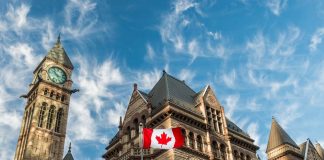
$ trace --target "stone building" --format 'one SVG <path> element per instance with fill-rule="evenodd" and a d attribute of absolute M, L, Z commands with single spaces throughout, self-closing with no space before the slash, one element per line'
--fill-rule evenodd
<path fill-rule="evenodd" d="M 70 97 L 76 90 L 71 90 L 72 86 L 71 73 L 72 75 L 73 66 L 60 41 L 60 35 L 57 41 L 53 48 L 48 53 L 36 68 L 33 73 L 33 79 L 29 87 L 28 93 L 21 96 L 27 100 L 23 117 L 14 160 L 63 160 L 64 143 L 66 135 L 66 129 L 68 116 Z"/>
<path fill-rule="evenodd" d="M 163 71 L 163 75 L 151 90 L 147 93 L 140 91 L 135 83 L 133 90 L 124 119 L 120 118 L 120 122 L 117 133 L 112 139 L 106 148 L 106 152 L 102 157 L 108 160 L 112 160 L 116 159 L 125 160 L 129 159 L 134 160 L 140 158 L 139 137 L 139 133 L 138 129 L 139 123 L 143 123 L 146 128 L 159 128 L 182 127 L 182 131 L 185 136 L 185 144 L 182 148 L 169 150 L 151 149 L 146 149 L 143 151 L 144 155 L 144 159 L 169 160 L 186 160 L 191 159 L 200 160 L 231 160 L 235 159 L 242 160 L 253 160 L 257 159 L 256 151 L 260 148 L 253 144 L 254 140 L 234 123 L 225 116 L 224 109 L 217 99 L 212 88 L 208 85 L 198 92 L 196 92 L 192 89 L 183 81 L 179 80 Z"/>
<path fill-rule="evenodd" d="M 277 121 L 273 118 L 272 121 L 270 133 L 267 147 L 266 152 L 269 160 L 305 160 L 303 159 L 310 160 L 324 160 L 324 153 L 323 149 L 318 142 L 314 147 L 313 143 L 308 139 L 307 140 L 307 141 L 299 145 L 296 144 L 283 128 L 279 125 Z"/>

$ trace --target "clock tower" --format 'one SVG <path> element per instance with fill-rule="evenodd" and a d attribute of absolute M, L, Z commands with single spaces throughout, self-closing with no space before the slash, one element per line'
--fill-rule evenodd
<path fill-rule="evenodd" d="M 27 99 L 24 112 L 19 136 L 14 160 L 62 160 L 63 156 L 64 146 L 68 116 L 70 98 L 71 94 L 78 90 L 72 90 L 72 82 L 71 77 L 73 69 L 73 66 L 60 41 L 60 36 L 59 36 L 56 43 L 36 68 L 33 73 L 34 78 L 29 86 L 28 94 L 20 96 Z"/>

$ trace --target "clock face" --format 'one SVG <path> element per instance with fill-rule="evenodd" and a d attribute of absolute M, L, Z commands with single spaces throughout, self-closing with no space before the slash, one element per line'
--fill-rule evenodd
<path fill-rule="evenodd" d="M 67 79 L 66 76 L 65 72 L 60 68 L 56 67 L 52 67 L 48 69 L 48 74 L 51 81 L 58 84 L 63 84 L 66 80 Z"/>

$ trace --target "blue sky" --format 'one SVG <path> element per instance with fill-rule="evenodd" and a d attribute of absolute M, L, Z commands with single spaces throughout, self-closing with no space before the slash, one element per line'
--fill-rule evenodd
<path fill-rule="evenodd" d="M 72 141 L 72 151 L 76 159 L 100 159 L 108 142 L 117 131 L 118 117 L 124 114 L 132 91 L 132 84 L 136 82 L 141 90 L 147 91 L 159 80 L 163 69 L 172 75 L 184 80 L 197 92 L 208 84 L 212 86 L 228 117 L 235 122 L 256 140 L 256 144 L 260 146 L 259 155 L 264 158 L 272 116 L 273 115 L 299 145 L 308 138 L 324 145 L 324 128 L 322 123 L 324 119 L 324 56 L 322 52 L 324 48 L 322 40 L 324 36 L 324 2 L 320 0 L 301 1 L 283 0 L 206 0 L 198 1 L 192 0 L 128 1 L 124 0 L 114 1 L 69 0 L 65 1 L 0 1 L 0 145 L 0 160 L 12 159 L 15 151 L 25 100 L 17 98 L 22 94 L 27 92 L 27 86 L 32 80 L 32 71 L 54 44 L 59 32 L 62 36 L 62 42 L 75 67 L 73 75 L 74 86 L 82 91 L 72 96 L 68 126 L 66 144 Z"/>

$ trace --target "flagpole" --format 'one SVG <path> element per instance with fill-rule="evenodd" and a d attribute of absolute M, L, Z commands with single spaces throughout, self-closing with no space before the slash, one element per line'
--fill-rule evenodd
<path fill-rule="evenodd" d="M 140 152 L 141 160 L 143 160 L 143 138 L 142 140 L 143 137 L 142 132 L 143 128 L 143 124 L 141 122 L 139 125 L 139 137 L 140 135 L 139 139 L 140 143 L 139 141 L 140 147 Z"/>

